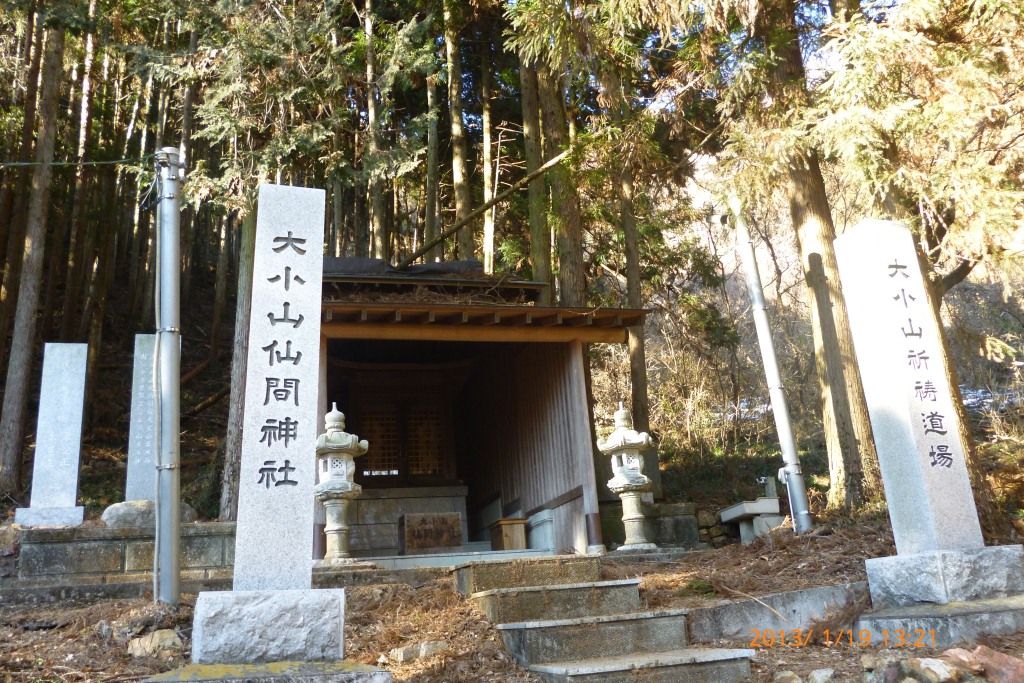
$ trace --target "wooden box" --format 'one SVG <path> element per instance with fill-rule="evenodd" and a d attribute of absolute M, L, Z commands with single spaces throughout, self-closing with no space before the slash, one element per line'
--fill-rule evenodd
<path fill-rule="evenodd" d="M 526 549 L 526 519 L 511 518 L 497 520 L 490 528 L 491 534 L 491 550 L 513 550 Z"/>

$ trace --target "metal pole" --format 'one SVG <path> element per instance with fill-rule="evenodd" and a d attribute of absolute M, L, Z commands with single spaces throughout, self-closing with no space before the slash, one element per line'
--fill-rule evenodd
<path fill-rule="evenodd" d="M 156 153 L 156 168 L 159 175 L 159 224 L 157 243 L 156 343 L 159 385 L 156 524 L 154 581 L 156 585 L 155 600 L 176 606 L 180 598 L 179 563 L 180 535 L 179 422 L 180 404 L 180 317 L 179 302 L 180 258 L 179 222 L 180 214 L 180 166 L 178 149 L 166 146 Z"/>
<path fill-rule="evenodd" d="M 809 508 L 805 484 L 792 431 L 788 408 L 779 370 L 764 299 L 763 290 L 753 244 L 746 225 L 738 198 L 733 194 L 729 199 L 730 208 L 735 217 L 738 246 L 744 268 L 769 394 L 783 458 L 785 465 L 778 471 L 778 479 L 786 485 L 794 529 L 797 534 L 809 531 L 814 527 Z"/>

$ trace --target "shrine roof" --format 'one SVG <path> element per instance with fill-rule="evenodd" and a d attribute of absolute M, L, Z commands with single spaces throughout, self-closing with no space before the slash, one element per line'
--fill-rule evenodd
<path fill-rule="evenodd" d="M 628 327 L 642 324 L 646 310 L 639 309 L 547 307 L 532 305 L 484 305 L 473 303 L 457 303 L 401 301 L 388 302 L 323 301 L 321 330 L 330 338 L 377 339 L 409 339 L 453 341 L 558 342 L 574 341 L 622 343 L 626 341 Z"/>
<path fill-rule="evenodd" d="M 347 257 L 343 258 L 325 257 L 323 282 L 325 302 L 343 300 L 379 301 L 414 298 L 418 300 L 428 299 L 440 302 L 509 303 L 529 303 L 538 301 L 542 292 L 548 287 L 547 283 L 527 279 L 513 273 L 485 274 L 481 262 L 474 260 L 417 264 L 400 270 L 379 259 Z"/>

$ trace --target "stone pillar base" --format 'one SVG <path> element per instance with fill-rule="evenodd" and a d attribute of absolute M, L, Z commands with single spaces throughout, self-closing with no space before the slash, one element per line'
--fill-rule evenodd
<path fill-rule="evenodd" d="M 334 661 L 344 659 L 344 589 L 319 589 L 315 590 L 233 591 L 200 592 L 194 611 L 192 642 L 192 663 L 197 664 L 243 664 L 294 661 Z"/>
<path fill-rule="evenodd" d="M 251 664 L 229 665 L 194 664 L 147 678 L 144 683 L 353 683 L 390 683 L 394 680 L 390 672 L 351 662 L 284 662 L 269 665 Z"/>
<path fill-rule="evenodd" d="M 1024 593 L 1024 545 L 986 547 L 973 550 L 945 550 L 869 559 L 865 561 L 872 604 L 875 609 L 929 603 L 943 604 L 1000 597 Z"/>
<path fill-rule="evenodd" d="M 73 527 L 82 525 L 84 517 L 84 506 L 64 507 L 33 507 L 27 508 L 17 508 L 15 512 L 15 523 L 24 527 Z"/>
<path fill-rule="evenodd" d="M 646 551 L 651 551 L 658 550 L 658 546 L 653 543 L 646 542 L 642 543 L 635 543 L 622 545 L 616 548 L 614 552 Z"/>

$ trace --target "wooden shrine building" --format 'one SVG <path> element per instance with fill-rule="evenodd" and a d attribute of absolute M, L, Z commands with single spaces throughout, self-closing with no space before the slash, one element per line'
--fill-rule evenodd
<path fill-rule="evenodd" d="M 551 308 L 535 304 L 546 284 L 508 278 L 487 277 L 454 264 L 433 263 L 396 273 L 377 260 L 325 258 L 321 331 L 321 415 L 334 401 L 346 415 L 347 429 L 370 441 L 369 453 L 357 460 L 356 481 L 363 486 L 352 528 L 352 554 L 363 556 L 397 555 L 402 514 L 460 512 L 464 543 L 489 540 L 492 527 L 504 520 L 525 520 L 527 547 L 579 553 L 601 543 L 598 490 L 605 485 L 595 474 L 595 452 L 585 376 L 585 344 L 626 342 L 627 327 L 643 323 L 644 310 Z"/>

